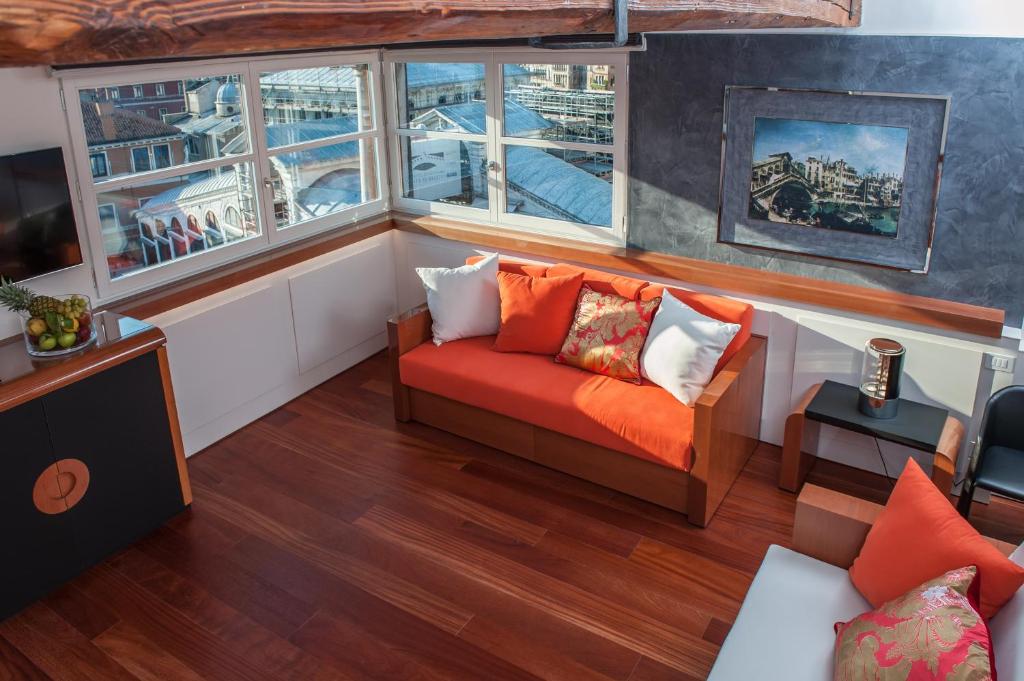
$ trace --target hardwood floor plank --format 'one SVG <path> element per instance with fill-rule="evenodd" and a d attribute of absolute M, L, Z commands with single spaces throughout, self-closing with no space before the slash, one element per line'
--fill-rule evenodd
<path fill-rule="evenodd" d="M 0 635 L 54 681 L 137 681 L 136 677 L 114 661 L 75 628 L 44 604 L 36 603 L 10 618 L 0 623 Z"/>
<path fill-rule="evenodd" d="M 106 630 L 94 639 L 94 644 L 141 681 L 204 681 L 202 677 L 147 638 L 130 625 L 120 622 Z"/>
<path fill-rule="evenodd" d="M 439 628 L 454 633 L 473 615 L 417 587 L 363 562 L 355 560 L 316 541 L 315 536 L 324 536 L 316 527 L 328 528 L 331 533 L 342 531 L 331 517 L 320 514 L 311 508 L 295 505 L 292 509 L 293 522 L 302 523 L 313 535 L 297 530 L 234 499 L 198 486 L 197 498 L 201 498 L 208 509 L 229 521 L 252 530 L 253 534 L 273 543 L 298 556 L 320 569 L 343 580 L 344 584 L 353 586 L 435 624 Z M 270 495 L 264 498 L 268 505 L 274 504 Z M 301 514 L 303 521 L 294 520 Z"/>
<path fill-rule="evenodd" d="M 468 576 L 486 582 L 523 600 L 533 603 L 577 626 L 591 631 L 679 670 L 706 675 L 714 658 L 715 649 L 702 640 L 651 618 L 524 567 L 433 529 L 382 507 L 374 507 L 355 523 L 390 540 L 407 545 L 425 559 L 456 565 Z"/>
<path fill-rule="evenodd" d="M 79 631 L 85 638 L 92 639 L 120 621 L 119 617 L 105 604 L 95 599 L 73 583 L 62 586 L 42 600 L 46 605 Z"/>
<path fill-rule="evenodd" d="M 648 658 L 642 658 L 628 681 L 700 681 L 706 677 L 701 676 L 694 676 L 690 674 L 673 669 Z"/>
<path fill-rule="evenodd" d="M 52 681 L 51 677 L 46 674 L 30 660 L 16 647 L 0 635 L 0 681 Z"/>
<path fill-rule="evenodd" d="M 288 638 L 317 611 L 318 606 L 302 601 L 255 575 L 221 553 L 198 550 L 184 536 L 169 528 L 162 528 L 136 546 L 138 549 L 176 573 L 188 578 L 217 598 L 282 638 Z"/>

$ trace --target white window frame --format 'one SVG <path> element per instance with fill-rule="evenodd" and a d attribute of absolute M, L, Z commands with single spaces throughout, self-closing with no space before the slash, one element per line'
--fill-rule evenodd
<path fill-rule="evenodd" d="M 137 293 L 245 258 L 278 245 L 322 233 L 345 228 L 364 219 L 383 214 L 389 209 L 389 181 L 385 157 L 385 137 L 381 109 L 383 98 L 379 51 L 338 52 L 311 55 L 241 59 L 198 60 L 193 62 L 88 68 L 56 73 L 68 104 L 66 112 L 76 175 L 79 179 L 82 211 L 100 302 L 105 302 Z M 283 153 L 359 139 L 372 139 L 376 143 L 378 200 L 281 229 L 277 227 L 273 212 L 273 193 L 258 81 L 260 72 L 348 64 L 369 64 L 372 81 L 372 129 L 361 132 L 275 149 L 274 153 Z M 239 74 L 244 94 L 243 113 L 249 138 L 248 151 L 230 156 L 174 165 L 126 176 L 93 178 L 80 108 L 77 104 L 80 91 L 103 87 L 114 89 L 113 83 L 164 82 Z M 224 246 L 175 258 L 116 279 L 110 277 L 98 208 L 99 194 L 154 181 L 246 162 L 252 165 L 253 188 L 259 233 Z"/>
<path fill-rule="evenodd" d="M 99 151 L 94 151 L 88 152 L 89 170 L 89 176 L 93 181 L 102 179 L 103 178 L 109 178 L 111 175 L 111 171 L 108 153 L 104 149 Z M 92 173 L 92 165 L 91 160 L 92 156 L 97 156 L 102 155 L 104 166 L 107 172 L 103 175 L 99 176 L 94 176 Z"/>
<path fill-rule="evenodd" d="M 164 83 L 156 83 L 155 88 L 156 95 L 161 97 L 166 95 L 166 87 Z"/>
<path fill-rule="evenodd" d="M 384 60 L 385 84 L 387 95 L 388 138 L 391 143 L 391 173 L 392 203 L 397 209 L 413 213 L 443 215 L 484 223 L 505 229 L 621 245 L 626 242 L 628 155 L 628 56 L 631 49 L 555 51 L 540 49 L 506 48 L 484 50 L 441 49 L 386 50 Z M 503 129 L 503 110 L 504 93 L 503 64 L 547 64 L 612 65 L 615 70 L 615 118 L 612 145 L 528 139 L 506 136 Z M 612 214 L 610 227 L 603 227 L 511 213 L 506 210 L 506 198 L 504 149 L 509 145 L 601 152 L 612 154 Z M 399 104 L 395 72 L 396 64 L 409 62 L 464 62 L 484 64 L 487 130 L 485 135 L 402 129 L 398 123 Z M 488 210 L 403 197 L 400 138 L 409 136 L 484 142 L 489 165 L 488 180 Z"/>
<path fill-rule="evenodd" d="M 140 146 L 130 147 L 129 152 L 133 174 L 140 174 L 144 172 L 152 171 L 154 166 L 150 144 L 145 146 Z M 148 169 L 140 171 L 137 166 L 136 159 L 136 152 L 140 151 L 144 151 L 147 159 Z"/>
<path fill-rule="evenodd" d="M 170 142 L 153 143 L 149 146 L 150 152 L 150 165 L 152 169 L 158 169 L 155 150 L 158 147 L 167 147 L 167 157 L 169 161 L 169 165 L 165 167 L 174 167 L 173 152 Z"/>
<path fill-rule="evenodd" d="M 98 204 L 97 209 L 98 218 L 100 209 L 109 207 L 113 211 L 114 225 L 115 229 L 120 227 L 119 215 L 118 212 L 117 205 L 113 203 L 105 203 L 101 204 Z M 102 228 L 102 220 L 100 217 L 100 223 Z"/>

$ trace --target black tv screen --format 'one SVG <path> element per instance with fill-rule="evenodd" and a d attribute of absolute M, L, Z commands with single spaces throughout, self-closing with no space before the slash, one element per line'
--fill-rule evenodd
<path fill-rule="evenodd" d="M 62 150 L 54 148 L 0 157 L 0 275 L 18 281 L 82 263 L 82 255 L 76 228 Z"/>

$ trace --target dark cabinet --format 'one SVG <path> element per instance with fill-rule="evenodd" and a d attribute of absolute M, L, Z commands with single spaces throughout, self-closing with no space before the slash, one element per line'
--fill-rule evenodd
<path fill-rule="evenodd" d="M 186 508 L 191 501 L 173 409 L 173 394 L 169 387 L 162 333 L 153 327 L 144 327 L 160 334 L 149 351 L 128 353 L 116 363 L 97 353 L 103 368 L 0 412 L 0 526 L 4 539 L 0 543 L 0 620 L 10 615 L 63 582 L 137 540 Z M 134 347 L 124 339 L 124 351 Z"/>
<path fill-rule="evenodd" d="M 0 477 L 0 514 L 3 530 L 0 547 L 0 619 L 33 599 L 35 595 L 49 590 L 76 574 L 78 568 L 70 519 L 64 514 L 47 514 L 39 511 L 33 500 L 34 485 L 39 475 L 54 463 L 45 416 L 41 402 L 37 400 L 0 413 L 0 433 L 2 437 L 2 473 Z"/>

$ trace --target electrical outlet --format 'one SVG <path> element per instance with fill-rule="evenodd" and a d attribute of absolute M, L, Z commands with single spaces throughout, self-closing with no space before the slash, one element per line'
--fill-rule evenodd
<path fill-rule="evenodd" d="M 994 353 L 986 353 L 987 363 L 987 368 L 997 372 L 1014 373 L 1015 358 L 1011 356 L 992 354 Z"/>

